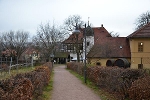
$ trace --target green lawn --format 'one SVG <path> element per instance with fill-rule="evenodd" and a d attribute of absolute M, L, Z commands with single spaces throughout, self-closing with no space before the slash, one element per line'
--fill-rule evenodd
<path fill-rule="evenodd" d="M 0 80 L 6 79 L 7 78 L 11 78 L 9 77 L 14 76 L 19 73 L 24 73 L 32 71 L 36 68 L 34 67 L 24 67 L 20 68 L 18 70 L 16 69 L 10 70 L 10 75 L 9 72 L 0 72 Z"/>

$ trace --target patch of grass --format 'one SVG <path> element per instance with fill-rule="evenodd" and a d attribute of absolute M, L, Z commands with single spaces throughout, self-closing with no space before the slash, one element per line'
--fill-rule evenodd
<path fill-rule="evenodd" d="M 52 70 L 50 81 L 48 85 L 49 86 L 46 86 L 43 90 L 43 94 L 41 98 L 43 100 L 47 100 L 51 99 L 53 87 L 53 82 L 54 72 Z"/>
<path fill-rule="evenodd" d="M 15 69 L 11 69 L 10 71 L 10 75 L 9 72 L 1 72 L 0 75 L 0 80 L 7 79 L 5 78 L 10 78 L 11 76 L 15 76 L 17 74 L 22 73 L 26 73 L 34 70 L 36 66 L 34 67 L 24 67 L 17 69 L 19 70 Z"/>
<path fill-rule="evenodd" d="M 107 92 L 103 90 L 101 90 L 92 82 L 88 79 L 86 79 L 86 83 L 83 82 L 85 82 L 84 77 L 85 76 L 80 75 L 73 71 L 68 69 L 66 69 L 70 71 L 69 72 L 76 76 L 76 77 L 82 81 L 82 83 L 86 85 L 93 90 L 94 90 L 94 92 L 100 96 L 101 100 L 115 100 L 115 98 Z"/>

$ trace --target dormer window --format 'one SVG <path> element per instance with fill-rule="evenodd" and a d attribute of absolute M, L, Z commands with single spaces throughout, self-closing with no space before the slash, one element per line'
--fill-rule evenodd
<path fill-rule="evenodd" d="M 143 52 L 143 42 L 139 42 L 138 45 L 138 52 Z"/>

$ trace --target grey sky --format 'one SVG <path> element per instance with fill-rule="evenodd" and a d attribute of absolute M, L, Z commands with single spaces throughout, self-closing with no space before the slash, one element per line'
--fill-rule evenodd
<path fill-rule="evenodd" d="M 32 35 L 36 34 L 37 26 L 38 28 L 39 24 L 48 22 L 53 23 L 53 20 L 57 25 L 62 24 L 65 19 L 70 15 L 72 15 L 77 14 L 81 16 L 84 21 L 87 21 L 89 16 L 90 18 L 90 22 L 93 26 L 97 27 L 101 26 L 102 23 L 106 29 L 110 32 L 111 31 L 117 32 L 122 36 L 126 36 L 134 32 L 135 24 L 134 25 L 135 20 L 139 17 L 139 15 L 149 10 L 150 10 L 150 0 L 0 0 L 0 32 L 15 30 L 13 31 L 19 30 L 30 31 L 28 32 Z"/>

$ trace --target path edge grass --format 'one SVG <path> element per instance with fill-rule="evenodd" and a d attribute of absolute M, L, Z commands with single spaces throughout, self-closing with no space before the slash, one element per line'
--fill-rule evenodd
<path fill-rule="evenodd" d="M 42 100 L 51 100 L 53 87 L 53 83 L 54 73 L 54 69 L 51 74 L 49 84 L 48 85 L 44 87 L 42 96 L 41 97 Z"/>

